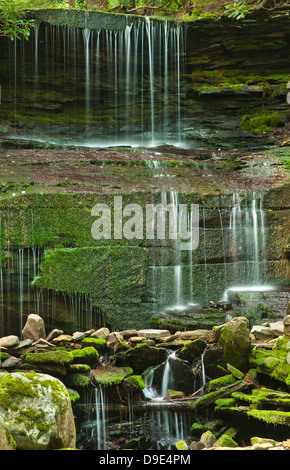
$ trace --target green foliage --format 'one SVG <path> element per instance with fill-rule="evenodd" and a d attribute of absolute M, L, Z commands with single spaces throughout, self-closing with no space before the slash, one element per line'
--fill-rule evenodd
<path fill-rule="evenodd" d="M 225 6 L 225 12 L 229 18 L 234 18 L 237 20 L 242 19 L 248 14 L 249 10 L 248 6 L 247 6 L 245 1 L 234 1 L 234 3 Z"/>
<path fill-rule="evenodd" d="M 0 18 L 0 36 L 8 36 L 12 40 L 16 39 L 14 38 L 20 39 L 22 35 L 26 40 L 29 38 L 31 28 L 35 26 L 34 21 L 26 18 L 24 11 L 20 10 L 25 7 L 25 2 L 22 0 L 16 2 L 15 0 L 0 0 L 0 7 L 1 11 Z"/>

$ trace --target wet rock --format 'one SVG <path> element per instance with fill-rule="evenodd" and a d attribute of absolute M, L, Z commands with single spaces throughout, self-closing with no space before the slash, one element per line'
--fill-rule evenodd
<path fill-rule="evenodd" d="M 40 339 L 41 338 L 46 338 L 45 325 L 43 319 L 38 315 L 34 314 L 30 314 L 27 319 L 26 323 L 22 331 L 23 339 L 30 339 L 34 341 L 36 341 Z"/>
<path fill-rule="evenodd" d="M 202 339 L 196 339 L 196 340 L 189 342 L 185 344 L 177 355 L 179 358 L 187 361 L 191 363 L 197 358 L 200 357 L 203 351 L 206 347 L 206 342 Z"/>
<path fill-rule="evenodd" d="M 53 344 L 59 346 L 63 344 L 70 343 L 74 340 L 73 339 L 71 335 L 65 335 L 65 334 L 57 337 L 52 340 Z"/>
<path fill-rule="evenodd" d="M 23 340 L 19 342 L 17 349 L 19 350 L 23 349 L 28 348 L 33 344 L 33 341 L 30 339 L 25 339 L 27 340 Z"/>
<path fill-rule="evenodd" d="M 193 441 L 190 446 L 190 450 L 203 450 L 201 449 L 205 448 L 205 444 L 201 442 L 197 441 Z"/>
<path fill-rule="evenodd" d="M 142 374 L 148 367 L 153 366 L 160 364 L 165 361 L 168 352 L 164 349 L 155 347 L 142 343 L 129 350 L 124 353 L 120 353 L 116 358 L 116 366 L 125 366 L 132 367 L 135 374 Z"/>

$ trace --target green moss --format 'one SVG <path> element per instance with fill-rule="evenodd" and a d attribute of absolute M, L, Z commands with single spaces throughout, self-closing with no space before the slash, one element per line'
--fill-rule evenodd
<path fill-rule="evenodd" d="M 90 366 L 86 364 L 71 364 L 68 369 L 68 372 L 71 373 L 89 373 L 90 371 Z"/>
<path fill-rule="evenodd" d="M 93 380 L 96 385 L 106 385 L 108 386 L 120 384 L 124 379 L 128 377 L 133 373 L 133 369 L 129 367 L 104 367 L 93 370 Z"/>
<path fill-rule="evenodd" d="M 73 354 L 67 351 L 60 349 L 56 351 L 51 351 L 35 353 L 29 353 L 25 355 L 25 361 L 32 364 L 54 364 L 67 365 L 73 362 L 73 358 L 74 358 Z"/>
<path fill-rule="evenodd" d="M 106 350 L 106 341 L 105 339 L 101 339 L 85 337 L 81 342 L 81 345 L 84 347 L 93 347 L 101 354 L 105 352 Z"/>
<path fill-rule="evenodd" d="M 259 420 L 264 422 L 267 424 L 290 426 L 290 412 L 277 411 L 273 410 L 255 410 L 255 409 L 247 412 L 248 417 L 252 417 Z"/>
<path fill-rule="evenodd" d="M 223 399 L 217 399 L 215 402 L 215 410 L 216 412 L 219 408 L 226 407 L 232 407 L 234 406 L 236 402 L 234 398 L 225 398 Z"/>
<path fill-rule="evenodd" d="M 66 383 L 67 387 L 72 388 L 81 389 L 88 388 L 90 384 L 91 383 L 90 378 L 88 375 L 80 374 L 69 374 L 66 380 Z"/>
<path fill-rule="evenodd" d="M 72 353 L 73 359 L 73 363 L 78 364 L 87 364 L 91 366 L 93 366 L 97 364 L 99 360 L 99 354 L 97 350 L 93 347 L 85 347 L 85 348 L 78 350 L 80 349 L 73 350 Z"/>
<path fill-rule="evenodd" d="M 215 447 L 231 447 L 233 448 L 238 446 L 238 445 L 232 438 L 232 437 L 227 434 L 223 434 L 217 441 L 216 440 Z"/>
<path fill-rule="evenodd" d="M 80 398 L 80 397 L 79 393 L 75 390 L 68 388 L 68 391 L 70 399 L 72 404 L 75 404 Z"/>
<path fill-rule="evenodd" d="M 188 450 L 188 447 L 185 441 L 179 441 L 175 443 L 175 445 L 176 449 L 180 451 L 187 450 Z"/>
<path fill-rule="evenodd" d="M 19 377 L 15 378 L 13 374 L 5 374 L 0 376 L 0 407 L 7 411 L 10 407 L 15 408 L 21 401 L 24 397 L 34 398 L 38 396 L 30 381 L 25 382 Z M 33 377 L 32 373 L 28 373 L 27 377 L 29 378 Z"/>
<path fill-rule="evenodd" d="M 273 128 L 276 128 L 282 121 L 284 115 L 280 113 L 274 113 L 262 112 L 255 115 L 244 115 L 241 119 L 241 129 L 244 131 L 248 131 L 257 134 L 269 133 L 273 131 Z"/>
<path fill-rule="evenodd" d="M 208 384 L 208 389 L 207 389 L 209 393 L 213 391 L 215 391 L 221 388 L 234 383 L 236 382 L 235 378 L 230 374 L 223 376 L 216 379 L 211 380 Z"/>

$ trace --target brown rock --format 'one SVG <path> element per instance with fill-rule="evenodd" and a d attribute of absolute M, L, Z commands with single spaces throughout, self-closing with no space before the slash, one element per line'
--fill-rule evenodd
<path fill-rule="evenodd" d="M 34 342 L 40 340 L 38 339 L 42 338 L 46 339 L 46 335 L 44 322 L 42 318 L 38 315 L 34 314 L 30 314 L 27 319 L 26 323 L 22 331 L 23 339 L 30 339 L 34 341 Z"/>

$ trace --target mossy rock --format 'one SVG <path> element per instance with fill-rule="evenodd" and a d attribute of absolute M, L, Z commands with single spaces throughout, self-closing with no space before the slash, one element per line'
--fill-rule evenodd
<path fill-rule="evenodd" d="M 87 364 L 91 366 L 92 366 L 96 365 L 99 361 L 99 354 L 97 350 L 93 347 L 86 347 L 82 349 L 77 349 L 72 351 L 73 359 L 73 363 L 78 364 Z"/>
<path fill-rule="evenodd" d="M 104 385 L 108 386 L 117 385 L 121 383 L 121 382 L 132 374 L 133 374 L 133 369 L 129 367 L 113 367 L 101 367 L 93 370 L 92 377 L 93 375 L 93 380 L 95 385 Z"/>
<path fill-rule="evenodd" d="M 0 353 L 0 364 L 6 360 L 10 357 L 10 354 L 9 353 L 1 352 Z"/>
<path fill-rule="evenodd" d="M 217 390 L 228 385 L 232 384 L 236 382 L 235 378 L 230 374 L 228 374 L 226 375 L 212 380 L 208 383 L 207 388 L 207 392 L 209 393 Z"/>
<path fill-rule="evenodd" d="M 32 364 L 51 364 L 64 365 L 68 365 L 72 363 L 74 358 L 71 352 L 59 349 L 60 350 L 43 352 L 29 353 L 25 355 L 25 361 Z"/>
<path fill-rule="evenodd" d="M 79 374 L 69 374 L 66 379 L 65 383 L 68 388 L 72 388 L 81 389 L 88 388 L 91 382 L 90 377 L 89 375 Z"/>
<path fill-rule="evenodd" d="M 73 404 L 74 404 L 80 399 L 80 395 L 79 394 L 76 390 L 68 388 L 67 388 L 72 405 Z"/>
<path fill-rule="evenodd" d="M 45 374 L 40 374 L 33 372 L 14 372 L 7 374 L 0 374 L 0 414 L 8 426 L 17 446 L 17 450 L 50 450 L 61 447 L 75 447 L 75 427 L 70 398 L 67 389 L 61 381 L 55 378 Z"/>
<path fill-rule="evenodd" d="M 182 440 L 175 443 L 175 445 L 176 449 L 180 451 L 183 451 L 188 450 L 188 447 L 185 441 Z"/>
<path fill-rule="evenodd" d="M 186 343 L 178 353 L 178 357 L 183 360 L 185 360 L 191 363 L 192 362 L 197 358 L 201 356 L 202 353 L 206 346 L 206 342 L 204 340 L 200 339 L 196 339 L 196 340 Z"/>
<path fill-rule="evenodd" d="M 72 364 L 68 367 L 67 372 L 70 373 L 89 373 L 90 371 L 90 366 L 86 364 Z"/>
<path fill-rule="evenodd" d="M 234 448 L 239 446 L 238 445 L 233 439 L 231 436 L 225 433 L 218 439 L 214 445 L 214 447 L 230 447 Z"/>
<path fill-rule="evenodd" d="M 146 386 L 144 381 L 143 380 L 142 376 L 138 375 L 131 375 L 131 376 L 124 379 L 123 384 L 122 383 L 125 392 L 128 393 L 137 393 L 142 391 L 145 387 Z"/>
<path fill-rule="evenodd" d="M 97 350 L 99 354 L 104 354 L 106 351 L 106 341 L 105 339 L 101 339 L 86 337 L 81 342 L 82 347 L 93 347 Z"/>
<path fill-rule="evenodd" d="M 150 346 L 145 343 L 142 343 L 128 350 L 129 351 L 122 352 L 116 356 L 116 366 L 122 366 L 131 367 L 135 374 L 139 375 L 143 373 L 147 368 L 151 366 L 155 366 L 164 362 L 167 356 L 167 350 L 162 348 L 158 348 Z"/>

